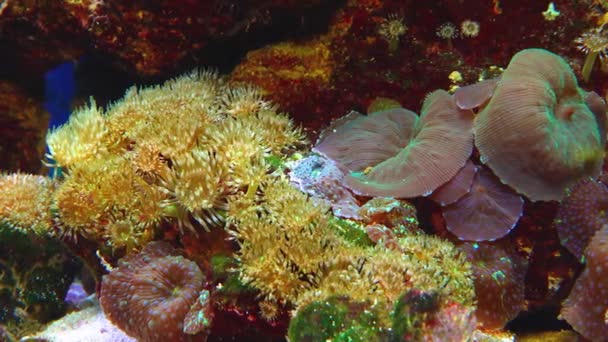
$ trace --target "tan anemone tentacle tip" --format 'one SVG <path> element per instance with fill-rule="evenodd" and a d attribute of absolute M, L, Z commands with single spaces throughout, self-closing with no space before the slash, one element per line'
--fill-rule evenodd
<path fill-rule="evenodd" d="M 473 145 L 472 124 L 473 112 L 466 110 L 460 110 L 450 94 L 442 90 L 437 90 L 430 94 L 424 102 L 421 115 L 411 130 L 412 134 L 405 145 L 394 154 L 367 169 L 351 172 L 345 179 L 347 186 L 357 194 L 367 196 L 389 196 L 401 198 L 409 198 L 427 195 L 451 179 L 464 166 L 472 151 Z M 370 120 L 381 119 L 382 112 L 375 115 L 370 115 Z"/>
<path fill-rule="evenodd" d="M 494 94 L 487 106 L 476 118 L 474 127 L 475 141 L 483 163 L 490 167 L 502 182 L 534 201 L 545 200 L 561 200 L 564 189 L 586 176 L 596 177 L 600 174 L 604 153 L 603 145 L 605 132 L 604 125 L 598 124 L 596 117 L 585 102 L 586 93 L 579 88 L 573 72 L 562 58 L 550 52 L 539 49 L 527 49 L 516 54 L 503 74 Z"/>

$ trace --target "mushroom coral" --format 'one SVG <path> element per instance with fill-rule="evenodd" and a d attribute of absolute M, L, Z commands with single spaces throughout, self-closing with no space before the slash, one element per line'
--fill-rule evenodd
<path fill-rule="evenodd" d="M 605 129 L 597 118 L 606 115 L 595 105 L 590 108 L 586 102 L 587 94 L 579 88 L 574 73 L 562 58 L 548 51 L 540 49 L 525 49 L 514 56 L 503 74 L 489 103 L 476 118 L 474 130 L 476 145 L 480 153 L 481 161 L 492 169 L 502 182 L 534 201 L 545 200 L 560 200 L 566 188 L 585 176 L 598 176 L 601 170 L 604 155 Z"/>
<path fill-rule="evenodd" d="M 604 341 L 608 340 L 608 277 L 605 276 L 608 271 L 608 225 L 604 225 L 593 237 L 585 253 L 587 260 L 587 264 L 583 272 L 576 282 L 568 298 L 564 302 L 560 316 L 567 321 L 575 330 L 587 339 L 594 341 Z"/>
<path fill-rule="evenodd" d="M 499 78 L 493 78 L 491 79 L 483 80 L 479 82 L 469 85 L 457 88 L 454 93 L 454 98 L 458 107 L 462 109 L 472 109 L 480 107 L 488 101 L 493 94 L 499 81 Z"/>
<path fill-rule="evenodd" d="M 142 341 L 183 341 L 200 340 L 183 332 L 184 320 L 191 307 L 196 301 L 203 286 L 204 277 L 196 263 L 183 257 L 167 242 L 159 241 L 150 243 L 138 254 L 128 256 L 120 261 L 119 265 L 103 278 L 100 293 L 100 302 L 104 312 L 110 321 L 130 335 Z"/>
<path fill-rule="evenodd" d="M 430 199 L 443 206 L 456 202 L 470 191 L 474 177 L 477 172 L 477 167 L 469 159 L 466 163 L 451 180 L 444 184 L 433 192 L 429 197 Z"/>
<path fill-rule="evenodd" d="M 330 159 L 335 161 L 348 172 L 345 177 L 345 183 L 355 194 L 366 196 L 388 196 L 404 198 L 427 195 L 452 178 L 465 164 L 472 151 L 473 146 L 472 125 L 472 112 L 459 109 L 451 95 L 442 90 L 436 90 L 425 99 L 420 117 L 408 110 L 398 108 L 372 113 L 366 116 L 356 113 L 352 113 L 329 127 L 321 137 L 314 150 Z"/>
<path fill-rule="evenodd" d="M 443 207 L 442 210 L 448 230 L 462 240 L 483 241 L 493 240 L 503 237 L 513 229 L 522 213 L 523 209 L 523 199 L 511 189 L 498 181 L 489 170 L 481 168 L 475 175 L 469 192 L 454 203 Z"/>

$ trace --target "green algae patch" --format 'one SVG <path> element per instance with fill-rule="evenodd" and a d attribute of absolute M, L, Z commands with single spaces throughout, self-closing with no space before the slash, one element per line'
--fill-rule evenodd
<path fill-rule="evenodd" d="M 322 301 L 315 301 L 298 310 L 297 314 L 291 321 L 288 330 L 288 334 L 289 340 L 293 342 L 314 341 L 345 341 L 354 342 L 375 341 L 382 340 L 382 337 L 386 332 L 378 328 L 378 316 L 368 303 L 353 302 L 347 296 L 334 296 Z"/>
<path fill-rule="evenodd" d="M 27 318 L 41 322 L 47 322 L 63 315 L 66 309 L 64 299 L 68 289 L 75 275 L 79 271 L 81 263 L 68 252 L 60 242 L 51 238 L 23 232 L 0 224 L 0 323 L 6 324 L 12 321 L 23 319 L 17 311 L 27 313 Z"/>

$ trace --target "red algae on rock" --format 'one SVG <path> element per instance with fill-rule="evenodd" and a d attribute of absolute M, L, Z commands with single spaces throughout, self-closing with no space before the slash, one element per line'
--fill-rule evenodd
<path fill-rule="evenodd" d="M 42 169 L 41 157 L 44 152 L 44 134 L 48 124 L 48 114 L 37 100 L 29 95 L 15 83 L 2 80 L 0 84 L 0 135 L 2 139 L 0 149 L 0 169 L 35 173 Z"/>
<path fill-rule="evenodd" d="M 501 329 L 524 308 L 524 279 L 527 267 L 527 263 L 525 259 L 514 252 L 512 248 L 502 242 L 465 243 L 459 246 L 467 255 L 467 259 L 472 262 L 477 303 L 476 315 L 479 326 L 485 330 L 494 330 Z"/>
<path fill-rule="evenodd" d="M 593 237 L 585 252 L 587 263 L 583 272 L 577 280 L 570 294 L 563 304 L 562 310 L 560 315 L 578 332 L 586 338 L 595 341 L 608 341 L 608 324 L 607 320 L 608 308 L 608 225 L 604 225 Z"/>
<path fill-rule="evenodd" d="M 392 229 L 398 229 L 402 235 L 406 232 L 415 232 L 419 230 L 416 207 L 407 201 L 386 197 L 377 197 L 370 200 L 360 207 L 358 211 L 362 221 L 368 224 L 379 224 L 384 225 Z"/>
<path fill-rule="evenodd" d="M 192 305 L 196 302 L 203 285 L 204 277 L 197 265 L 193 262 L 181 256 L 168 242 L 150 242 L 139 254 L 127 256 L 119 262 L 119 266 L 115 268 L 103 278 L 101 285 L 100 302 L 104 312 L 110 321 L 130 335 L 140 340 L 149 342 L 182 341 L 193 341 L 195 337 L 184 333 L 184 320 Z"/>
<path fill-rule="evenodd" d="M 579 261 L 583 256 L 584 251 L 592 237 L 603 225 L 608 224 L 608 218 L 605 213 L 608 208 L 608 188 L 602 183 L 590 178 L 586 178 L 578 182 L 566 191 L 566 194 L 560 205 L 556 218 L 554 222 L 562 245 L 568 249 Z"/>

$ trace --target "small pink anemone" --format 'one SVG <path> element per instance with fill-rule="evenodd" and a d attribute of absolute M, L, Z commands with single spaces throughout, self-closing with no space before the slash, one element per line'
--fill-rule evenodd
<path fill-rule="evenodd" d="M 442 90 L 436 90 L 425 99 L 420 118 L 414 113 L 406 109 L 398 108 L 372 113 L 367 116 L 352 113 L 337 123 L 330 126 L 321 137 L 314 150 L 339 164 L 347 172 L 345 183 L 354 193 L 364 196 L 382 196 L 404 198 L 410 198 L 429 194 L 443 184 L 450 180 L 462 168 L 472 152 L 473 143 L 472 130 L 472 112 L 459 109 L 450 94 Z"/>
<path fill-rule="evenodd" d="M 565 189 L 586 176 L 597 177 L 601 170 L 604 155 L 605 127 L 598 123 L 596 116 L 605 116 L 605 113 L 593 113 L 586 100 L 587 94 L 579 88 L 574 73 L 564 59 L 548 51 L 540 49 L 527 49 L 516 54 L 504 72 L 489 103 L 477 116 L 475 122 L 475 141 L 482 162 L 490 167 L 500 180 L 533 201 L 546 200 L 560 200 Z M 595 110 L 600 107 L 597 98 L 592 98 L 593 104 Z"/>

